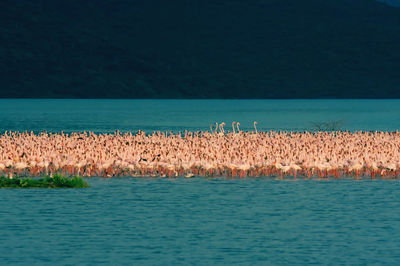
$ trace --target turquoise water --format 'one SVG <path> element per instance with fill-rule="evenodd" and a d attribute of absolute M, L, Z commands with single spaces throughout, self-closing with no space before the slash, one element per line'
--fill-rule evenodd
<path fill-rule="evenodd" d="M 111 179 L 94 178 L 87 180 L 92 187 L 88 189 L 24 190 L 0 189 L 0 264 L 46 265 L 105 264 L 122 265 L 137 264 L 141 265 L 212 264 L 272 265 L 337 264 L 380 264 L 395 265 L 400 263 L 400 182 L 385 180 L 286 181 L 248 178 L 244 180 L 196 178 L 186 179 L 115 178 Z M 259 129 L 304 130 L 311 128 L 311 121 L 344 120 L 343 129 L 354 130 L 395 130 L 400 128 L 400 101 L 355 101 L 349 100 L 303 101 L 193 101 L 115 100 L 0 100 L 0 130 L 69 131 L 91 130 L 101 132 L 147 130 L 207 130 L 210 123 L 240 121 L 243 129 L 252 129 L 252 121 L 257 120 Z"/>
<path fill-rule="evenodd" d="M 100 263 L 126 265 L 133 263 L 156 265 L 197 264 L 234 264 L 241 263 L 246 265 L 330 263 L 335 264 L 358 264 L 373 263 L 397 265 L 400 261 L 400 220 L 399 181 L 300 181 L 296 182 L 259 179 L 233 180 L 224 179 L 208 180 L 203 178 L 171 180 L 165 179 L 116 178 L 112 179 L 90 179 L 91 189 L 42 190 L 1 190 L 0 243 L 0 264 L 40 264 L 55 265 L 95 264 Z"/>
<path fill-rule="evenodd" d="M 400 129 L 400 100 L 14 100 L 0 99 L 0 133 L 6 130 L 63 131 L 67 132 L 78 131 L 113 132 L 117 129 L 124 132 L 142 130 L 149 132 L 156 130 L 171 130 L 175 131 L 190 130 L 209 130 L 209 124 L 217 122 L 225 122 L 229 130 L 232 121 L 240 121 L 242 130 L 253 130 L 253 121 L 258 121 L 258 128 L 262 130 L 295 130 L 300 131 L 313 129 L 312 122 L 335 121 L 339 120 L 343 121 L 342 130 L 393 130 Z"/>

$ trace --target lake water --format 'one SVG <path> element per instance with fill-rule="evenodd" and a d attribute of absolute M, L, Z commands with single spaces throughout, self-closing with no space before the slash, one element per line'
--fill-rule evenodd
<path fill-rule="evenodd" d="M 217 122 L 223 122 L 227 124 L 226 129 L 231 129 L 230 124 L 234 121 L 240 122 L 242 130 L 253 130 L 253 122 L 258 120 L 258 129 L 263 130 L 295 130 L 300 131 L 313 129 L 312 122 L 343 121 L 342 130 L 393 130 L 400 129 L 400 100 L 14 100 L 0 99 L 0 132 L 7 130 L 32 130 L 36 132 L 45 130 L 55 132 L 87 131 L 104 132 L 113 132 L 118 128 L 121 132 L 142 130 L 149 132 L 156 130 L 172 130 L 176 132 L 184 130 L 209 130 L 209 124 Z"/>
<path fill-rule="evenodd" d="M 400 263 L 400 181 L 379 180 L 281 181 L 266 178 L 241 180 L 196 178 L 188 179 L 114 178 L 110 179 L 94 178 L 88 179 L 91 189 L 29 190 L 2 189 L 0 209 L 0 264 L 48 265 L 103 264 L 127 265 L 132 264 L 148 265 L 205 264 L 282 265 L 301 264 L 382 264 L 395 265 Z M 319 101 L 299 100 L 250 101 L 244 100 L 221 101 L 137 100 L 0 100 L 0 130 L 69 132 L 91 130 L 96 132 L 133 131 L 140 129 L 150 132 L 154 130 L 208 130 L 210 123 L 240 121 L 243 130 L 252 130 L 252 121 L 259 121 L 258 128 L 264 130 L 312 130 L 311 122 L 343 120 L 343 130 L 396 130 L 400 128 L 400 101 L 392 100 L 377 101 L 331 100 Z"/>

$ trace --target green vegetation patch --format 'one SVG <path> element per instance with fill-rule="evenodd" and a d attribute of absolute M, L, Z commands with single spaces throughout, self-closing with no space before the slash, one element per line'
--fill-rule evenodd
<path fill-rule="evenodd" d="M 0 177 L 0 188 L 85 188 L 89 187 L 86 181 L 81 177 L 76 176 L 74 177 L 67 177 L 57 174 L 52 177 L 46 177 L 38 179 L 26 178 L 15 178 L 11 179 L 7 177 Z"/>

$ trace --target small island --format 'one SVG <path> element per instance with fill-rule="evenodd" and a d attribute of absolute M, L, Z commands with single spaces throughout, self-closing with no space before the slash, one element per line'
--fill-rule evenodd
<path fill-rule="evenodd" d="M 82 177 L 76 176 L 72 177 L 68 177 L 58 174 L 51 177 L 48 176 L 43 178 L 38 179 L 34 178 L 15 178 L 3 177 L 5 176 L 0 177 L 0 188 L 88 188 L 89 186 L 87 182 Z"/>

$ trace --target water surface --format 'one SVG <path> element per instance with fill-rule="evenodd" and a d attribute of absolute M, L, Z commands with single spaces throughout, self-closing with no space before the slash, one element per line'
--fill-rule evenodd
<path fill-rule="evenodd" d="M 242 130 L 253 130 L 253 121 L 258 121 L 258 127 L 262 130 L 292 130 L 301 131 L 314 129 L 311 122 L 343 121 L 342 130 L 396 130 L 400 128 L 400 100 L 45 100 L 26 100 L 0 99 L 0 133 L 6 130 L 31 131 L 67 132 L 76 131 L 113 132 L 118 128 L 121 132 L 142 130 L 149 132 L 159 130 L 164 131 L 209 130 L 209 125 L 223 122 L 227 124 L 226 128 L 230 130 L 232 121 L 240 121 Z"/>
<path fill-rule="evenodd" d="M 299 181 L 295 182 L 248 178 L 244 180 L 194 178 L 189 180 L 185 179 L 100 178 L 87 180 L 92 187 L 88 189 L 25 189 L 0 189 L 0 264 L 49 265 L 101 264 L 128 265 L 134 263 L 143 265 L 210 264 L 276 265 L 307 264 L 380 264 L 395 265 L 400 263 L 400 181 L 353 181 L 349 180 L 321 181 Z M 343 120 L 343 130 L 396 130 L 400 128 L 400 101 L 396 100 L 100 100 L 14 100 L 0 99 L 0 130 L 67 132 L 78 131 L 113 132 L 118 128 L 121 132 L 143 130 L 147 132 L 157 131 L 209 130 L 209 123 L 240 121 L 243 130 L 253 130 L 253 121 L 258 121 L 259 130 L 313 130 L 311 122 Z"/>
<path fill-rule="evenodd" d="M 42 189 L 21 190 L 13 189 L 1 190 L 2 203 L 0 209 L 0 251 L 0 264 L 88 264 L 101 263 L 127 265 L 134 261 L 138 264 L 160 265 L 193 264 L 234 264 L 241 263 L 247 265 L 320 263 L 325 264 L 359 264 L 372 263 L 397 265 L 400 261 L 400 220 L 399 181 L 299 181 L 295 182 L 260 179 L 233 180 L 227 179 L 210 180 L 205 178 L 185 179 L 162 179 L 116 178 L 112 179 L 90 179 L 91 189 L 46 190 Z"/>

